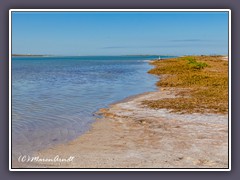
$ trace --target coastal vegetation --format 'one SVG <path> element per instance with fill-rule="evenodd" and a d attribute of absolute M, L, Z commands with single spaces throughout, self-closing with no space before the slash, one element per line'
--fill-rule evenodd
<path fill-rule="evenodd" d="M 151 64 L 156 66 L 148 72 L 151 74 L 160 75 L 160 79 L 157 83 L 157 86 L 162 87 L 162 89 L 167 89 L 174 88 L 177 93 L 175 98 L 168 98 L 156 100 L 147 100 L 143 101 L 143 104 L 155 109 L 164 108 L 168 109 L 173 112 L 188 113 L 219 113 L 224 114 L 228 112 L 228 61 L 223 61 L 221 56 L 184 56 L 186 57 L 170 58 L 172 59 L 160 60 L 152 61 Z"/>

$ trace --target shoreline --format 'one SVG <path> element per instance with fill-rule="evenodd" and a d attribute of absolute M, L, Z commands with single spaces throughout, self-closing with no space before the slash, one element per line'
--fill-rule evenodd
<path fill-rule="evenodd" d="M 58 168 L 228 168 L 228 114 L 211 114 L 207 113 L 201 114 L 197 113 L 189 114 L 183 114 L 170 112 L 166 109 L 152 109 L 142 104 L 143 100 L 154 100 L 168 98 L 176 98 L 178 91 L 183 90 L 178 88 L 159 88 L 157 91 L 144 93 L 132 96 L 109 105 L 109 108 L 101 109 L 97 114 L 102 115 L 102 118 L 96 120 L 88 131 L 76 139 L 65 144 L 61 144 L 39 152 L 34 155 L 43 158 L 52 158 L 58 155 L 62 158 L 75 157 L 71 163 L 39 162 L 23 163 L 13 162 L 13 167 Z"/>

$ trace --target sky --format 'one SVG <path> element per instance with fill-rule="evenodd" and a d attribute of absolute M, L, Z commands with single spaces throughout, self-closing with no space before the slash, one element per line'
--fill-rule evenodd
<path fill-rule="evenodd" d="M 228 12 L 12 12 L 12 54 L 33 54 L 56 55 L 72 55 L 76 56 L 95 55 L 189 55 L 214 55 L 218 54 L 225 55 L 228 53 Z"/>

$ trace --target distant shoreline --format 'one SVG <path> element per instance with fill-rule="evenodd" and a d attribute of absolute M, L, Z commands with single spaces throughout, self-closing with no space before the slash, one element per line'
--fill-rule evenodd
<path fill-rule="evenodd" d="M 167 57 L 169 56 L 174 57 L 178 57 L 175 55 L 140 55 L 142 54 L 136 55 L 138 54 L 134 55 L 48 55 L 44 54 L 46 55 L 40 54 L 12 54 L 13 57 L 20 56 L 26 57 L 30 56 L 30 57 L 34 56 L 38 57 L 39 56 L 45 56 L 60 57 L 79 57 L 94 56 L 110 56 L 108 57 L 115 56 L 122 56 L 126 57 L 130 56 L 128 57 L 135 56 L 141 56 L 145 57 L 154 56 Z"/>
<path fill-rule="evenodd" d="M 51 55 L 36 55 L 22 54 L 12 54 L 12 57 L 38 57 L 49 56 Z"/>
<path fill-rule="evenodd" d="M 122 56 L 126 57 L 137 56 L 147 57 L 152 56 L 156 56 L 161 58 L 159 59 L 167 59 L 164 57 L 178 57 L 191 56 L 189 55 L 158 55 L 154 54 L 150 55 L 152 54 L 146 55 L 148 54 L 144 55 L 141 54 L 137 55 L 138 54 L 134 55 L 126 55 L 128 54 L 124 55 L 60 55 L 44 54 L 12 54 L 12 57 L 86 57 L 91 56 L 89 57 L 93 56 L 91 57 L 99 56 L 106 57 L 104 56 L 109 57 L 107 56 L 112 57 L 117 56 L 121 57 Z M 229 56 L 223 55 L 219 55 L 223 57 L 227 57 Z M 151 61 L 157 60 L 159 58 L 150 60 Z M 215 55 L 205 55 L 208 56 L 217 56 Z M 196 55 L 199 56 L 206 56 L 204 55 Z"/>

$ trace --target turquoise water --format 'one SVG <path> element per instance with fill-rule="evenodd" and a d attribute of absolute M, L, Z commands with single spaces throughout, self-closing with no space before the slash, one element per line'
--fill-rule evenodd
<path fill-rule="evenodd" d="M 96 119 L 94 114 L 98 109 L 106 107 L 110 104 L 130 96 L 149 91 L 154 91 L 156 87 L 154 85 L 157 80 L 155 76 L 148 74 L 147 71 L 152 68 L 147 61 L 159 57 L 155 56 L 83 56 L 81 57 L 12 57 L 12 146 L 14 156 L 21 154 L 28 154 L 59 143 L 63 143 L 73 139 L 87 131 L 91 124 Z"/>

